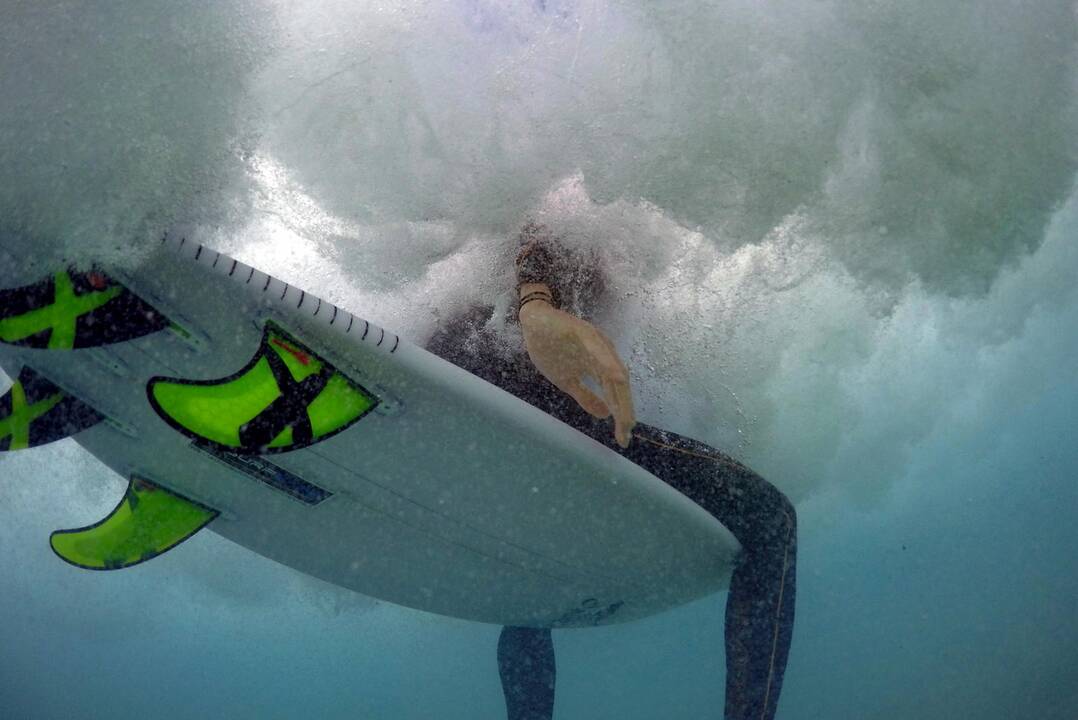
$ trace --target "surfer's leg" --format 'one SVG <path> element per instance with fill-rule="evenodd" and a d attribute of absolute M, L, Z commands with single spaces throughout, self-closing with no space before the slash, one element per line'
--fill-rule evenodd
<path fill-rule="evenodd" d="M 771 720 L 774 716 L 790 645 L 794 616 L 796 565 L 796 516 L 793 506 L 780 491 L 750 469 L 707 445 L 645 425 L 638 425 L 629 449 L 618 451 L 690 498 L 726 526 L 743 546 L 733 573 L 726 610 L 726 642 L 727 672 L 725 717 L 729 720 Z"/>
<path fill-rule="evenodd" d="M 745 718 L 768 720 L 774 717 L 783 679 L 793 629 L 796 585 L 796 515 L 785 497 L 771 498 L 769 490 L 762 490 L 755 511 L 772 519 L 763 526 L 757 525 L 741 535 L 743 548 L 733 572 L 726 610 L 726 650 L 727 660 L 726 717 L 731 720 Z"/>
<path fill-rule="evenodd" d="M 556 670 L 551 631 L 545 628 L 503 627 L 498 644 L 498 666 L 507 709 L 507 720 L 550 720 L 553 715 Z"/>
<path fill-rule="evenodd" d="M 732 532 L 743 547 L 732 577 L 726 615 L 726 647 L 727 663 L 726 720 L 771 720 L 774 715 L 790 645 L 794 614 L 796 554 L 796 513 L 785 495 L 753 471 L 708 445 L 643 424 L 637 424 L 630 447 L 623 449 L 615 443 L 609 421 L 596 420 L 539 375 L 526 359 L 505 359 L 480 328 L 491 311 L 478 310 L 432 339 L 427 349 L 510 392 L 586 434 L 654 474 L 705 509 Z M 510 693 L 526 686 L 515 682 L 519 668 L 526 668 L 526 652 L 516 650 L 517 632 L 538 633 L 543 631 L 507 628 L 499 645 L 499 662 L 511 720 L 550 715 L 512 715 L 514 705 Z M 553 705 L 553 653 L 550 649 L 549 708 Z"/>

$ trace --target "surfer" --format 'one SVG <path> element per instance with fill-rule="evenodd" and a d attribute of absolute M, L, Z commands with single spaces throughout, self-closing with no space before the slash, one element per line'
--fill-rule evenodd
<path fill-rule="evenodd" d="M 568 251 L 544 226 L 528 223 L 522 228 L 516 264 L 518 299 L 516 310 L 525 345 L 519 352 L 507 352 L 489 325 L 493 307 L 475 308 L 451 321 L 431 338 L 427 347 L 432 352 L 536 406 L 624 456 L 694 501 L 732 532 L 742 546 L 733 571 L 725 616 L 726 679 L 725 720 L 769 720 L 774 717 L 790 645 L 794 616 L 796 552 L 796 516 L 793 506 L 778 489 L 736 460 L 707 445 L 635 420 L 627 371 L 611 341 L 587 319 L 604 286 L 596 257 Z M 509 720 L 549 720 L 553 714 L 556 668 L 550 628 L 505 627 L 498 642 L 498 664 Z M 597 395 L 584 384 L 588 376 L 603 390 Z"/>

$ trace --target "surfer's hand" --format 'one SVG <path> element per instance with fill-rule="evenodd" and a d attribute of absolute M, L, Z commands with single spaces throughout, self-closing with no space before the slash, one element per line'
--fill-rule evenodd
<path fill-rule="evenodd" d="M 520 310 L 520 321 L 528 354 L 538 370 L 557 387 L 575 399 L 585 411 L 599 418 L 614 417 L 616 441 L 623 447 L 628 447 L 635 422 L 628 372 L 611 341 L 591 323 L 560 310 L 540 299 L 525 304 Z M 583 381 L 585 377 L 592 377 L 602 389 L 602 399 L 586 387 Z M 521 287 L 521 296 L 545 289 L 545 285 L 527 284 Z"/>

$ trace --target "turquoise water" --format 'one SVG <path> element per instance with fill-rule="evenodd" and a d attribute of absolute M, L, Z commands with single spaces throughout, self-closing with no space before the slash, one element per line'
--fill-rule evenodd
<path fill-rule="evenodd" d="M 455 309 L 480 300 L 508 302 L 513 230 L 527 216 L 540 217 L 573 243 L 600 251 L 612 281 L 599 318 L 630 365 L 640 418 L 724 447 L 760 471 L 796 500 L 801 526 L 797 623 L 779 718 L 1070 718 L 1078 711 L 1078 538 L 1076 490 L 1078 202 L 1075 198 L 1075 16 L 1071 3 L 952 2 L 604 2 L 298 3 L 255 1 L 213 3 L 12 3 L 0 11 L 0 249 L 20 257 L 32 246 L 44 264 L 75 256 L 133 265 L 163 227 L 198 225 L 222 249 L 419 341 Z M 96 521 L 115 505 L 125 484 L 71 442 L 0 458 L 0 718 L 498 718 L 503 713 L 494 657 L 497 629 L 398 608 L 311 580 L 205 532 L 146 566 L 111 574 L 77 572 L 56 560 L 47 545 L 49 531 Z M 554 634 L 560 668 L 556 718 L 719 718 L 723 683 L 722 616 L 724 594 L 634 624 Z"/>

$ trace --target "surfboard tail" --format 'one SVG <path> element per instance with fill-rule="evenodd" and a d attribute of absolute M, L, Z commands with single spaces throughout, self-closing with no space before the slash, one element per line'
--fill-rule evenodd
<path fill-rule="evenodd" d="M 20 450 L 44 445 L 71 436 L 104 420 L 104 416 L 78 399 L 70 395 L 30 368 L 24 367 L 7 393 L 0 397 L 0 452 Z"/>
<path fill-rule="evenodd" d="M 89 569 L 105 570 L 129 567 L 162 554 L 190 537 L 219 515 L 217 511 L 139 478 L 132 478 L 118 506 L 103 520 L 87 527 L 56 531 L 50 536 L 50 544 L 57 555 L 70 564 Z M 24 367 L 8 392 L 0 398 L 0 452 L 20 450 L 44 445 L 76 434 L 105 420 L 104 416 L 30 368 Z"/>
<path fill-rule="evenodd" d="M 121 501 L 111 513 L 98 523 L 81 528 L 55 531 L 49 539 L 54 552 L 64 561 L 81 568 L 95 570 L 112 570 L 130 567 L 159 556 L 191 537 L 217 517 L 219 512 L 143 479 L 132 477 Z"/>

